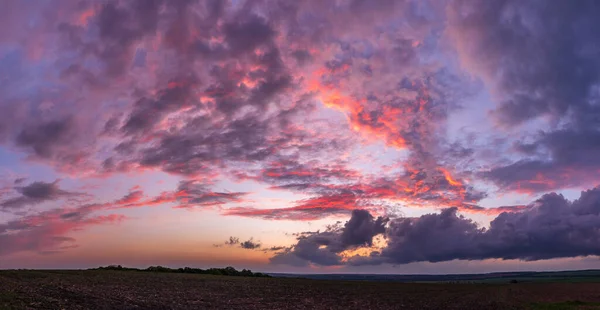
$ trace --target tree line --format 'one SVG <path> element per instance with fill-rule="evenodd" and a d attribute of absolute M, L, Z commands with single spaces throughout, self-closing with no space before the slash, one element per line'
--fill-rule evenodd
<path fill-rule="evenodd" d="M 240 271 L 236 270 L 235 268 L 230 266 L 223 268 L 211 268 L 207 269 L 193 268 L 188 267 L 180 268 L 175 269 L 162 266 L 151 266 L 145 269 L 134 268 L 124 267 L 120 265 L 110 265 L 89 269 L 92 270 L 107 270 L 130 271 L 155 272 L 174 273 L 204 274 L 216 275 L 233 276 L 256 277 L 272 277 L 267 274 L 258 272 L 253 272 L 248 269 L 244 269 Z"/>

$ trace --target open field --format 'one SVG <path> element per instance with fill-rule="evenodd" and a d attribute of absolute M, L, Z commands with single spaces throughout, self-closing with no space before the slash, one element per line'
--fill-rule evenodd
<path fill-rule="evenodd" d="M 541 282 L 600 282 L 600 270 L 571 270 L 573 271 L 527 272 L 502 272 L 478 274 L 441 274 L 437 275 L 427 274 L 400 275 L 394 274 L 310 274 L 300 275 L 304 278 L 324 280 L 348 280 L 405 282 L 418 283 L 483 283 L 496 284 L 516 282 L 520 283 Z M 279 277 L 298 277 L 298 275 L 280 273 L 271 275 Z"/>
<path fill-rule="evenodd" d="M 0 271 L 0 309 L 600 309 L 600 283 L 529 283 L 507 284 L 441 284 L 318 280 L 283 278 L 257 278 L 127 271 L 89 271 Z"/>

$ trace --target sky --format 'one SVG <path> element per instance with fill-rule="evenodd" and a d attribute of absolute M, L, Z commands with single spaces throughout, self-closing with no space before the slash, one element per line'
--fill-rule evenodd
<path fill-rule="evenodd" d="M 269 272 L 320 273 L 466 273 L 520 270 L 600 269 L 600 79 L 600 2 L 593 0 L 420 0 L 308 0 L 302 1 L 256 0 L 148 0 L 102 1 L 4 0 L 0 16 L 0 268 L 85 268 L 114 264 L 136 267 L 155 265 L 202 268 L 231 266 Z"/>

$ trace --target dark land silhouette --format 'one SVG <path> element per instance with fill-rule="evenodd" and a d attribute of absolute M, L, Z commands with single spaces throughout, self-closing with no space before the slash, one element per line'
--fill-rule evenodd
<path fill-rule="evenodd" d="M 600 305 L 600 279 L 597 271 L 574 271 L 558 273 L 553 277 L 548 273 L 512 273 L 482 275 L 477 279 L 455 275 L 437 276 L 425 279 L 423 275 L 403 277 L 413 277 L 412 282 L 398 282 L 401 276 L 379 275 L 362 275 L 363 279 L 353 278 L 348 275 L 329 275 L 329 279 L 324 279 L 326 275 L 288 275 L 276 274 L 272 276 L 247 270 L 237 271 L 233 267 L 204 269 L 188 268 L 173 269 L 159 266 L 142 269 L 111 266 L 87 270 L 0 270 L 0 309 L 598 309 Z"/>

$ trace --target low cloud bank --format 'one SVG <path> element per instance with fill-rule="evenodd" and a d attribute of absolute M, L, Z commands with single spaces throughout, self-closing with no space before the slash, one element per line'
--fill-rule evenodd
<path fill-rule="evenodd" d="M 313 232 L 300 235 L 296 244 L 274 255 L 270 263 L 300 266 L 311 264 L 326 266 L 330 265 L 403 264 L 414 262 L 437 262 L 454 260 L 509 259 L 519 259 L 529 261 L 555 258 L 600 255 L 600 187 L 582 192 L 579 199 L 571 201 L 556 193 L 547 194 L 532 203 L 522 212 L 505 212 L 498 215 L 491 223 L 489 228 L 481 228 L 472 220 L 457 214 L 457 208 L 448 208 L 437 214 L 428 214 L 415 218 L 375 218 L 366 210 L 354 210 L 350 219 L 344 226 L 333 226 L 322 232 Z M 368 256 L 356 256 L 344 258 L 342 251 L 373 245 L 373 238 L 381 234 L 388 242 L 381 250 L 372 250 Z"/>

